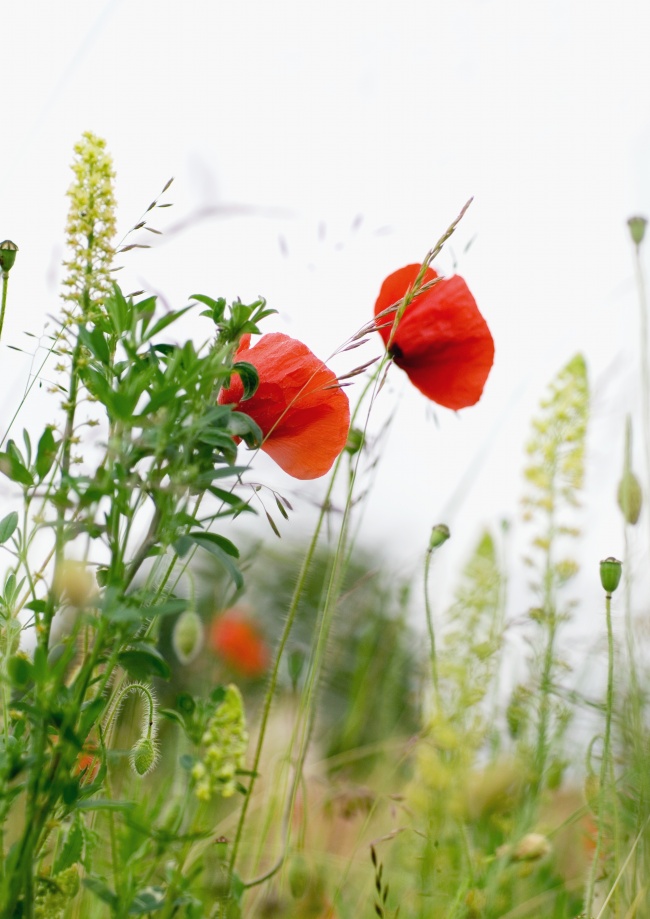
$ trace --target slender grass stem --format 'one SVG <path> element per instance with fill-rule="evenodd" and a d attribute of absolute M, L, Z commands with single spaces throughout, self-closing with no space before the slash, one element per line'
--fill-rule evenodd
<path fill-rule="evenodd" d="M 2 297 L 0 309 L 0 338 L 3 330 L 7 298 L 8 280 L 8 272 L 2 272 Z"/>
<path fill-rule="evenodd" d="M 611 781 L 611 771 L 613 767 L 611 760 L 611 730 L 614 696 L 614 644 L 611 613 L 611 593 L 606 593 L 606 617 L 608 648 L 608 666 L 606 700 L 606 720 L 599 780 L 597 841 L 589 876 L 585 901 L 585 911 L 587 916 L 591 916 L 595 887 L 602 849 L 606 824 L 606 814 L 608 802 L 613 790 L 613 785 Z"/>

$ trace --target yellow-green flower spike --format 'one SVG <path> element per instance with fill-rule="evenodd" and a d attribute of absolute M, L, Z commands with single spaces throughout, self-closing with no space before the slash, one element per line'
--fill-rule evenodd
<path fill-rule="evenodd" d="M 64 299 L 79 306 L 84 317 L 91 318 L 94 310 L 101 306 L 104 299 L 112 290 L 112 280 L 110 272 L 114 251 L 112 243 L 116 228 L 115 213 L 116 203 L 113 190 L 114 174 L 112 159 L 106 148 L 106 141 L 86 131 L 74 148 L 75 156 L 72 166 L 74 180 L 68 192 L 70 206 L 66 228 L 67 244 L 72 255 L 63 263 L 68 272 L 64 282 Z"/>

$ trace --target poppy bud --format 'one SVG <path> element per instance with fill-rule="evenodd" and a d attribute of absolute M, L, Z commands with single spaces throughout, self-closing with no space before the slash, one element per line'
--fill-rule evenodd
<path fill-rule="evenodd" d="M 7 239 L 0 243 L 0 267 L 2 270 L 3 275 L 7 276 L 15 261 L 18 248 L 18 246 L 10 240 Z"/>
<path fill-rule="evenodd" d="M 639 247 L 643 241 L 647 223 L 647 219 L 641 216 L 633 216 L 627 221 L 631 237 L 635 245 Z"/>
<path fill-rule="evenodd" d="M 446 524 L 438 524 L 433 527 L 430 538 L 428 550 L 430 553 L 445 543 L 450 537 L 450 530 Z"/>
<path fill-rule="evenodd" d="M 601 584 L 608 595 L 611 595 L 617 588 L 620 582 L 622 571 L 622 562 L 613 557 L 610 557 L 600 562 L 600 570 Z"/>
<path fill-rule="evenodd" d="M 638 522 L 641 511 L 643 498 L 642 487 L 636 475 L 631 470 L 627 470 L 623 475 L 619 484 L 617 495 L 618 504 L 625 520 L 629 524 L 634 525 Z"/>
<path fill-rule="evenodd" d="M 186 610 L 177 618 L 172 635 L 172 643 L 174 651 L 181 664 L 188 664 L 199 654 L 203 645 L 203 624 L 201 618 L 194 610 Z"/>
<path fill-rule="evenodd" d="M 143 777 L 155 767 L 158 759 L 158 752 L 157 747 L 154 741 L 151 737 L 141 737 L 131 750 L 129 758 L 132 769 L 138 776 Z"/>

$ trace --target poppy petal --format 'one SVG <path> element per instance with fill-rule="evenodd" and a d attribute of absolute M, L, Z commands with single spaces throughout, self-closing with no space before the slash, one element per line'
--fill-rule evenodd
<path fill-rule="evenodd" d="M 480 398 L 494 359 L 494 343 L 490 332 L 464 280 L 457 275 L 440 281 L 429 290 L 417 296 L 405 310 L 390 344 L 395 363 L 405 371 L 414 385 L 426 396 L 440 405 L 456 410 L 475 404 Z M 400 300 L 414 281 L 420 269 L 420 265 L 409 265 L 388 277 L 382 286 L 375 308 L 375 315 Z M 387 326 L 378 329 L 387 346 L 390 337 L 392 313 L 379 322 Z M 438 276 L 431 268 L 423 276 L 426 283 Z"/>
<path fill-rule="evenodd" d="M 350 421 L 348 398 L 338 385 L 336 377 L 304 344 L 282 333 L 272 333 L 263 336 L 253 347 L 243 340 L 237 353 L 237 360 L 247 361 L 256 367 L 260 380 L 258 389 L 250 399 L 242 402 L 243 387 L 240 379 L 234 374 L 228 388 L 221 391 L 219 399 L 220 404 L 235 403 L 238 409 L 250 415 L 262 430 L 265 438 L 262 447 L 284 471 L 296 478 L 303 479 L 317 478 L 327 473 L 345 445 Z"/>

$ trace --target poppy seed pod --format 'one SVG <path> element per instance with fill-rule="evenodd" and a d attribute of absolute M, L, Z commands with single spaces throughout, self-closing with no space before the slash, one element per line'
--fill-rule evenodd
<path fill-rule="evenodd" d="M 637 247 L 640 246 L 643 241 L 647 224 L 647 219 L 641 216 L 633 216 L 627 221 L 631 236 L 634 243 Z"/>
<path fill-rule="evenodd" d="M 449 527 L 445 524 L 437 524 L 432 529 L 428 548 L 430 553 L 445 543 L 450 537 L 450 532 Z"/>
<path fill-rule="evenodd" d="M 15 243 L 7 239 L 0 243 L 0 268 L 2 269 L 3 275 L 7 275 L 13 266 L 16 258 L 18 247 Z"/>
<path fill-rule="evenodd" d="M 603 589 L 610 595 L 616 590 L 620 582 L 622 571 L 622 562 L 613 557 L 609 557 L 600 562 L 600 576 Z"/>
<path fill-rule="evenodd" d="M 636 475 L 630 470 L 624 473 L 619 484 L 617 495 L 617 501 L 626 523 L 634 525 L 638 522 L 642 508 L 643 494 L 641 485 Z"/>

